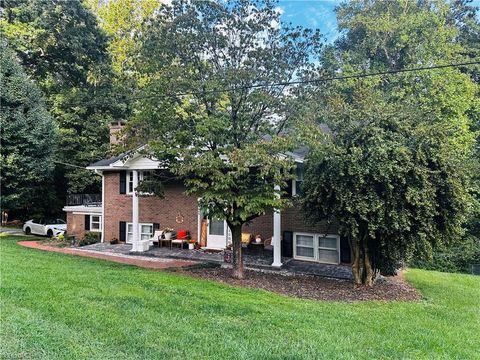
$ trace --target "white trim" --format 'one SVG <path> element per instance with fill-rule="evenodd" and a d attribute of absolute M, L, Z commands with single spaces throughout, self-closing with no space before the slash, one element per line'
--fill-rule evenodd
<path fill-rule="evenodd" d="M 223 235 L 211 235 L 210 232 L 210 223 L 211 219 L 207 217 L 207 244 L 206 248 L 211 249 L 224 249 L 227 247 L 228 241 L 228 233 L 229 229 L 226 220 L 222 219 L 216 219 L 216 221 L 223 222 Z M 215 241 L 220 242 L 225 242 L 220 246 L 212 246 L 211 243 Z M 210 240 L 210 245 L 209 243 Z"/>
<path fill-rule="evenodd" d="M 335 234 L 323 234 L 313 233 L 297 232 L 293 232 L 293 258 L 304 261 L 308 261 L 327 264 L 340 264 L 340 236 Z M 320 249 L 331 250 L 335 250 L 331 248 L 319 248 L 319 237 L 332 237 L 336 238 L 336 249 L 338 256 L 337 262 L 326 262 L 318 260 L 318 250 Z M 297 256 L 297 235 L 309 236 L 313 236 L 313 257 L 309 257 Z"/>
<path fill-rule="evenodd" d="M 62 210 L 66 212 L 71 212 L 74 214 L 87 214 L 85 215 L 92 214 L 101 214 L 102 212 L 102 207 L 98 206 L 90 206 L 79 205 L 75 206 L 65 206 Z"/>
<path fill-rule="evenodd" d="M 297 182 L 303 182 L 304 180 L 304 168 L 302 167 L 296 166 L 295 171 L 296 178 L 292 180 L 292 196 L 296 196 L 300 194 L 297 193 Z M 299 169 L 301 169 L 300 173 L 301 175 L 300 177 L 299 174 Z"/>
<path fill-rule="evenodd" d="M 197 199 L 197 209 L 198 207 L 197 216 L 197 241 L 200 245 L 201 227 L 201 220 L 202 222 L 201 215 L 201 210 L 198 204 L 199 199 Z"/>
<path fill-rule="evenodd" d="M 107 165 L 93 166 L 87 166 L 86 169 L 91 170 L 112 170 L 131 169 L 140 170 L 144 169 L 148 169 L 152 170 L 165 167 L 160 167 L 160 162 L 156 158 L 144 156 L 145 155 L 140 152 L 145 149 L 147 145 L 142 145 L 136 149 L 126 154 L 121 158 L 112 163 Z M 293 159 L 297 163 L 301 164 L 305 161 L 304 157 L 296 155 L 292 152 L 288 152 L 284 153 L 280 153 L 279 156 Z M 138 158 L 148 159 L 151 163 L 146 167 L 143 164 L 142 167 L 136 167 L 135 162 Z"/>
<path fill-rule="evenodd" d="M 101 242 L 103 243 L 105 240 L 105 225 L 104 227 L 105 220 L 104 222 L 105 216 L 105 177 L 102 171 L 102 205 L 101 214 L 102 218 L 101 227 Z"/>
<path fill-rule="evenodd" d="M 95 232 L 101 232 L 102 234 L 103 224 L 103 220 L 102 215 L 95 214 L 91 214 L 90 217 L 90 230 L 88 231 Z M 98 217 L 99 219 L 98 224 L 99 222 L 99 229 L 93 229 L 93 217 Z"/>
<path fill-rule="evenodd" d="M 127 195 L 131 195 L 135 192 L 135 188 L 136 188 L 133 184 L 133 170 L 131 170 L 126 172 L 126 193 Z M 153 170 L 138 170 L 138 181 L 139 183 L 144 180 L 145 173 L 150 173 L 148 174 L 153 175 Z M 140 195 L 152 195 L 152 193 L 141 192 Z M 132 191 L 130 191 L 130 184 L 132 184 Z"/>
<path fill-rule="evenodd" d="M 282 266 L 281 257 L 281 215 L 280 210 L 274 208 L 273 221 L 273 262 L 271 265 L 278 268 Z M 280 187 L 276 184 L 275 189 L 277 198 L 279 197 Z"/>
<path fill-rule="evenodd" d="M 139 234 L 139 199 L 138 192 L 134 191 L 132 195 L 132 227 L 133 231 L 132 242 L 132 251 L 136 252 L 140 250 L 139 245 L 139 239 L 140 241 Z M 138 171 L 133 170 L 133 189 L 136 189 L 138 185 Z"/>
<path fill-rule="evenodd" d="M 293 255 L 294 259 L 302 260 L 307 261 L 317 261 L 316 258 L 315 246 L 316 244 L 316 234 L 313 233 L 295 232 L 293 234 Z M 312 241 L 313 257 L 298 256 L 297 253 L 297 235 L 304 236 L 310 236 L 313 238 Z"/>
<path fill-rule="evenodd" d="M 127 222 L 126 225 L 126 232 L 125 237 L 126 235 L 125 242 L 128 244 L 133 244 L 133 241 L 129 242 L 129 234 L 132 234 L 132 239 L 133 237 L 133 223 L 131 222 Z M 155 232 L 154 227 L 154 223 L 139 223 L 138 226 L 139 241 L 141 240 L 142 232 L 141 233 L 142 226 L 151 226 L 152 230 L 152 233 L 150 233 L 149 238 L 149 240 L 153 236 Z M 130 224 L 132 227 L 132 232 L 129 232 L 128 230 Z M 142 234 L 147 234 L 145 233 L 144 233 Z"/>

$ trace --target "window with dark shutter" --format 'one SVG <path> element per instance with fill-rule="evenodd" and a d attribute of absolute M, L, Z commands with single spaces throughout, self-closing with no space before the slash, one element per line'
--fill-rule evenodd
<path fill-rule="evenodd" d="M 84 222 L 84 226 L 85 230 L 90 230 L 90 215 L 85 215 L 84 220 L 85 218 Z"/>
<path fill-rule="evenodd" d="M 126 194 L 126 175 L 127 175 L 126 171 L 120 171 L 120 194 Z"/>
<path fill-rule="evenodd" d="M 153 230 L 156 231 L 154 230 L 159 230 L 160 226 L 160 224 L 158 223 L 153 223 Z"/>
<path fill-rule="evenodd" d="M 126 222 L 122 221 L 120 221 L 119 224 L 119 240 L 122 241 L 126 241 Z"/>

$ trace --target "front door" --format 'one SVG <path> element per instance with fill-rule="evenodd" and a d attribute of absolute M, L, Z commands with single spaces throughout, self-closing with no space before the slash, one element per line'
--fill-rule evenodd
<path fill-rule="evenodd" d="M 207 248 L 222 249 L 226 248 L 227 242 L 227 226 L 226 221 L 222 220 L 214 219 L 208 219 L 207 243 Z"/>

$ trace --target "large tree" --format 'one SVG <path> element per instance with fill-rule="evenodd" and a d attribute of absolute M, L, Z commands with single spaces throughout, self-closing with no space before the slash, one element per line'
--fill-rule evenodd
<path fill-rule="evenodd" d="M 472 198 L 468 191 L 469 177 L 463 156 L 458 156 L 459 152 L 465 152 L 468 146 L 452 142 L 451 129 L 438 122 L 432 114 L 421 110 L 408 101 L 393 100 L 367 85 L 357 84 L 348 96 L 338 94 L 326 97 L 324 104 L 323 121 L 328 124 L 332 133 L 322 145 L 312 146 L 312 153 L 307 163 L 307 169 L 304 181 L 304 209 L 311 219 L 327 219 L 340 225 L 340 232 L 349 239 L 354 257 L 352 268 L 356 285 L 364 284 L 372 285 L 377 270 L 388 275 L 392 274 L 401 259 L 410 254 L 427 255 L 433 246 L 446 243 L 462 234 L 462 226 Z"/>
<path fill-rule="evenodd" d="M 109 38 L 107 50 L 111 57 L 113 74 L 112 81 L 112 89 L 116 96 L 116 103 L 118 107 L 117 117 L 115 120 L 128 122 L 133 110 L 132 101 L 138 89 L 138 84 L 141 80 L 141 72 L 137 71 L 135 66 L 135 62 L 139 55 L 143 41 L 143 37 L 142 28 L 145 22 L 149 20 L 153 13 L 160 8 L 161 4 L 160 0 L 116 0 L 103 2 L 96 0 L 87 0 L 87 2 L 99 19 L 99 25 L 105 32 Z"/>
<path fill-rule="evenodd" d="M 59 129 L 59 135 L 56 154 L 56 185 L 60 198 L 64 197 L 65 192 L 98 192 L 100 184 L 98 176 L 81 168 L 105 156 L 108 150 L 108 125 L 111 119 L 116 118 L 118 109 L 110 97 L 111 71 L 110 59 L 107 50 L 107 36 L 98 26 L 95 16 L 80 0 L 63 1 L 59 0 L 6 0 L 1 2 L 2 9 L 1 32 L 16 52 L 24 67 L 37 83 L 45 95 L 47 106 Z M 65 166 L 58 163 L 66 163 L 74 166 Z"/>
<path fill-rule="evenodd" d="M 316 121 L 330 125 L 333 135 L 327 145 L 315 150 L 307 174 L 305 207 L 312 217 L 318 218 L 336 216 L 345 234 L 351 238 L 355 255 L 354 270 L 357 284 L 362 281 L 358 266 L 362 262 L 365 273 L 364 282 L 371 284 L 373 272 L 369 263 L 374 257 L 373 267 L 389 273 L 393 265 L 411 249 L 427 255 L 436 243 L 454 239 L 458 235 L 465 215 L 472 205 L 470 181 L 466 165 L 471 163 L 474 137 L 471 127 L 473 114 L 478 113 L 478 88 L 474 81 L 459 68 L 404 73 L 382 77 L 370 77 L 359 81 L 354 79 L 322 84 L 311 91 L 310 113 Z M 454 13 L 450 3 L 442 1 L 392 1 L 384 3 L 364 0 L 346 3 L 337 9 L 340 30 L 345 34 L 324 52 L 320 69 L 321 73 L 350 75 L 354 72 L 394 71 L 407 68 L 465 61 L 465 49 L 458 40 L 459 30 L 455 22 L 450 20 Z"/>
<path fill-rule="evenodd" d="M 301 70 L 310 66 L 310 56 L 320 48 L 320 37 L 317 32 L 280 25 L 279 13 L 272 1 L 258 1 L 235 0 L 226 2 L 206 1 L 198 2 L 174 1 L 171 6 L 163 6 L 147 28 L 142 60 L 138 65 L 145 73 L 146 84 L 139 104 L 139 117 L 129 125 L 139 143 L 148 143 L 149 151 L 185 183 L 188 193 L 198 197 L 200 207 L 211 218 L 225 219 L 232 233 L 234 277 L 243 278 L 243 265 L 241 249 L 241 226 L 271 209 L 284 207 L 287 201 L 282 198 L 280 189 L 289 178 L 292 161 L 281 154 L 294 146 L 290 137 L 280 135 L 289 122 L 291 113 L 288 104 L 292 100 L 285 86 L 263 86 L 275 82 L 285 82 L 294 79 Z"/>
<path fill-rule="evenodd" d="M 13 53 L 3 41 L 0 45 L 0 110 L 1 155 L 0 159 L 1 173 L 1 204 L 2 210 L 8 210 L 18 214 L 28 209 L 34 204 L 42 206 L 46 199 L 44 190 L 52 176 L 53 167 L 52 156 L 56 141 L 55 125 L 45 106 L 41 92 L 27 76 Z"/>

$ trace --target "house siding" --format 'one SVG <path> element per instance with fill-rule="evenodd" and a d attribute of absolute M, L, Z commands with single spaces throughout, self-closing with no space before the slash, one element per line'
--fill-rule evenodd
<path fill-rule="evenodd" d="M 75 214 L 72 212 L 68 212 L 66 213 L 67 217 L 67 233 L 68 235 L 72 235 L 79 239 L 83 238 L 85 234 L 85 215 L 83 214 Z"/>
<path fill-rule="evenodd" d="M 311 224 L 307 221 L 303 211 L 296 205 L 281 211 L 281 232 L 287 231 L 298 232 L 302 232 L 322 234 L 337 234 L 338 229 L 336 225 L 329 225 L 324 221 L 315 224 Z M 262 215 L 255 219 L 247 225 L 244 226 L 243 231 L 251 233 L 255 235 L 259 234 L 264 238 L 269 238 L 273 236 L 273 212 L 269 212 L 268 214 Z"/>
<path fill-rule="evenodd" d="M 139 223 L 160 223 L 160 229 L 167 227 L 173 228 L 177 231 L 183 229 L 190 231 L 192 238 L 198 240 L 198 210 L 196 197 L 185 195 L 185 189 L 181 183 L 165 185 L 165 198 L 150 196 L 141 196 L 139 200 Z M 120 172 L 105 172 L 104 232 L 104 241 L 109 241 L 115 238 L 119 239 L 120 221 L 131 222 L 132 216 L 132 194 L 120 194 Z M 328 225 L 325 221 L 314 224 L 310 224 L 299 206 L 296 205 L 281 211 L 281 234 L 286 231 L 322 234 L 338 234 L 338 229 L 336 225 Z M 269 212 L 258 217 L 243 227 L 242 231 L 255 235 L 259 234 L 266 239 L 273 237 L 273 212 Z M 83 235 L 83 218 L 75 218 L 75 222 L 79 228 L 78 233 Z M 178 221 L 183 217 L 183 222 Z"/>
<path fill-rule="evenodd" d="M 160 229 L 167 227 L 189 230 L 193 238 L 197 239 L 198 223 L 198 214 L 197 201 L 195 197 L 185 195 L 185 189 L 181 183 L 165 185 L 165 198 L 150 196 L 141 196 L 139 200 L 139 222 L 144 223 L 160 223 Z M 105 179 L 105 241 L 109 241 L 113 238 L 119 238 L 119 221 L 131 222 L 132 216 L 132 194 L 120 194 L 120 172 L 105 172 Z M 301 208 L 294 206 L 281 211 L 281 231 L 323 233 L 337 233 L 336 225 L 328 227 L 326 222 L 321 222 L 313 225 L 307 222 Z M 244 226 L 242 231 L 251 233 L 255 235 L 259 234 L 266 238 L 273 237 L 273 211 L 260 216 Z M 178 214 L 183 218 L 183 223 L 177 223 Z"/>
<path fill-rule="evenodd" d="M 190 231 L 192 238 L 197 239 L 198 221 L 198 210 L 196 198 L 185 195 L 183 185 L 174 183 L 165 185 L 165 197 L 161 198 L 153 196 L 141 196 L 139 200 L 139 219 L 140 223 L 160 223 L 160 229 L 170 227 L 176 230 L 183 229 Z M 105 225 L 105 241 L 109 241 L 114 238 L 119 238 L 119 221 L 131 222 L 132 218 L 132 194 L 120 194 L 119 186 L 120 178 L 120 172 L 105 172 L 105 202 L 104 207 Z M 183 222 L 179 221 L 183 218 Z"/>

